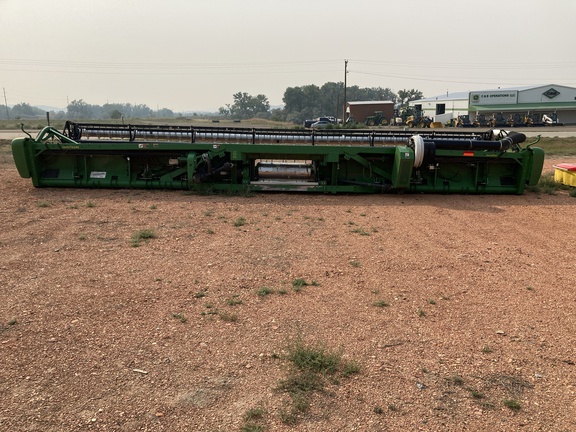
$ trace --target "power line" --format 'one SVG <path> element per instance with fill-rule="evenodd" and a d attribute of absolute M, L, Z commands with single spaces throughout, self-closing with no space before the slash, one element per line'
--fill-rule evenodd
<path fill-rule="evenodd" d="M 476 81 L 464 80 L 458 80 L 443 78 L 423 77 L 404 75 L 385 74 L 365 72 L 352 70 L 353 73 L 364 75 L 380 76 L 382 77 L 421 81 L 449 83 L 463 84 L 496 85 L 518 85 L 518 82 L 503 82 L 495 78 L 486 78 L 486 80 L 478 79 Z M 558 84 L 564 83 L 566 85 L 573 85 L 575 82 L 564 82 L 568 79 L 555 79 L 557 80 L 551 80 Z M 542 81 L 543 78 L 539 78 L 534 81 Z M 546 83 L 550 83 L 550 79 L 546 79 Z M 522 78 L 525 81 L 529 78 Z"/>
<path fill-rule="evenodd" d="M 551 69 L 566 68 L 576 68 L 576 62 L 552 62 L 548 61 L 544 62 L 512 63 L 488 63 L 480 64 L 476 62 L 468 63 L 448 62 L 444 61 L 440 62 L 420 61 L 407 62 L 389 61 L 359 60 L 353 60 L 355 64 L 372 65 L 380 65 L 388 67 L 394 66 L 399 67 L 415 67 L 425 69 L 435 68 L 450 69 L 458 68 L 459 69 L 467 69 L 480 70 L 484 69 L 495 70 L 505 70 L 524 69 L 528 68 L 532 69 L 537 68 Z"/>
<path fill-rule="evenodd" d="M 241 69 L 289 67 L 318 66 L 333 64 L 334 66 L 339 65 L 340 61 L 334 60 L 294 61 L 267 62 L 225 63 L 184 63 L 162 62 L 94 62 L 72 61 L 27 59 L 0 59 L 0 65 L 12 67 L 28 67 L 32 66 L 45 67 L 72 68 L 97 69 L 149 69 L 172 70 L 177 69 L 181 70 L 194 69 Z"/>

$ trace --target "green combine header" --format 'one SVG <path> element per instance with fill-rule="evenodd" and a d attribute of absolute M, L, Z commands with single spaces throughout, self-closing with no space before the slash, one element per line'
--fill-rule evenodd
<path fill-rule="evenodd" d="M 521 145 L 527 138 L 519 133 L 495 130 L 468 132 L 440 130 L 419 133 L 390 130 L 354 130 L 338 129 L 321 131 L 240 128 L 139 125 L 119 125 L 67 122 L 62 132 L 47 126 L 34 138 L 30 136 L 12 140 L 12 151 L 19 174 L 24 178 L 31 178 L 35 187 L 112 188 L 177 189 L 204 191 L 302 191 L 328 193 L 380 193 L 396 191 L 422 193 L 522 194 L 526 185 L 536 185 L 540 177 L 544 160 L 543 149 Z"/>

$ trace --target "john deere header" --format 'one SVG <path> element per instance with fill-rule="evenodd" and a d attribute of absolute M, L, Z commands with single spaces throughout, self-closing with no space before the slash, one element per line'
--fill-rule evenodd
<path fill-rule="evenodd" d="M 142 125 L 117 125 L 67 122 L 62 132 L 46 126 L 35 138 L 29 136 L 13 140 L 12 149 L 18 172 L 24 178 L 31 178 L 35 187 L 181 189 L 211 191 L 301 191 L 331 193 L 377 193 L 398 191 L 420 193 L 483 193 L 522 194 L 526 185 L 537 185 L 543 166 L 544 154 L 541 148 L 522 145 L 526 138 L 523 134 L 496 130 L 480 131 L 431 130 L 417 134 L 405 131 L 347 130 L 343 129 L 323 131 Z"/>

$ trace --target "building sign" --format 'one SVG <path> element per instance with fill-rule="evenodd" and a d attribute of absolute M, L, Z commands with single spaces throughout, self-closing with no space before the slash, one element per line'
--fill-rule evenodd
<path fill-rule="evenodd" d="M 542 94 L 550 99 L 551 99 L 561 94 L 560 93 L 560 92 L 553 88 L 551 88 L 549 89 Z"/>
<path fill-rule="evenodd" d="M 486 105 L 509 104 L 513 104 L 517 103 L 517 90 L 499 90 L 497 91 L 486 91 L 470 92 L 470 105 Z"/>

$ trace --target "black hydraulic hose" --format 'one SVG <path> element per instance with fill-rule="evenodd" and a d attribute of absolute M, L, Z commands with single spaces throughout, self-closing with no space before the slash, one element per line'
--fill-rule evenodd
<path fill-rule="evenodd" d="M 508 136 L 498 141 L 474 140 L 461 139 L 455 140 L 438 139 L 430 140 L 424 139 L 424 143 L 434 143 L 436 150 L 482 150 L 505 151 L 513 146 L 521 143 L 526 140 L 525 134 L 514 132 L 509 132 Z"/>

